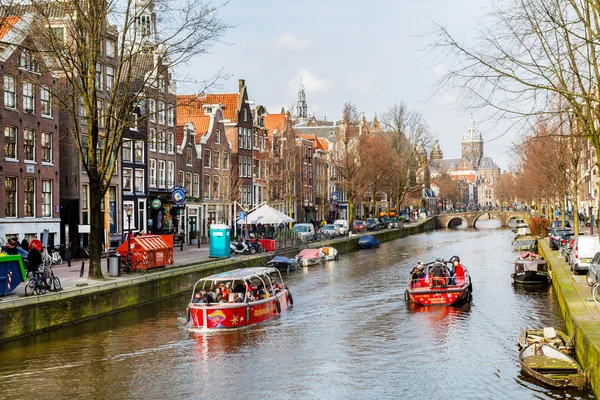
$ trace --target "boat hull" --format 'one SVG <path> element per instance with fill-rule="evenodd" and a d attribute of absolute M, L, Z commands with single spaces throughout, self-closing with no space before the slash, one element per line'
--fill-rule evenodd
<path fill-rule="evenodd" d="M 519 360 L 522 371 L 526 374 L 538 380 L 551 387 L 564 388 L 570 387 L 579 388 L 585 388 L 587 385 L 587 380 L 585 375 L 575 360 L 568 356 L 551 347 L 541 343 L 534 343 L 524 348 L 519 355 Z"/>
<path fill-rule="evenodd" d="M 470 287 L 456 289 L 452 288 L 442 289 L 434 289 L 419 291 L 411 290 L 407 290 L 409 299 L 413 303 L 425 306 L 435 305 L 446 306 L 456 306 L 463 305 L 470 301 L 471 294 Z"/>
<path fill-rule="evenodd" d="M 512 275 L 514 283 L 523 284 L 549 284 L 550 281 L 548 273 L 542 273 L 535 271 L 524 271 L 526 272 L 513 273 Z"/>
<path fill-rule="evenodd" d="M 522 349 L 531 344 L 531 343 L 540 342 L 553 347 L 563 353 L 571 356 L 573 352 L 573 347 L 566 345 L 569 343 L 570 339 L 565 333 L 559 330 L 556 330 L 556 337 L 549 339 L 545 338 L 544 329 L 524 329 L 519 335 L 518 340 L 519 348 Z"/>
<path fill-rule="evenodd" d="M 204 329 L 226 329 L 237 328 L 251 325 L 269 320 L 277 316 L 289 308 L 292 304 L 291 296 L 286 289 L 275 296 L 265 299 L 249 303 L 223 303 L 206 305 L 195 303 L 190 303 L 188 314 L 190 327 Z"/>

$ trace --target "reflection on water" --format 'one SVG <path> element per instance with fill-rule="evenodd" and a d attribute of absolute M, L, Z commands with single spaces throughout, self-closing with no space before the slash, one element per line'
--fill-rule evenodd
<path fill-rule="evenodd" d="M 28 398 L 38 395 L 42 386 L 44 396 L 60 398 L 140 398 L 189 399 L 222 397 L 227 399 L 277 397 L 300 399 L 327 399 L 400 398 L 423 399 L 454 398 L 591 398 L 588 393 L 547 389 L 521 375 L 518 362 L 517 336 L 524 327 L 562 326 L 550 289 L 533 289 L 513 287 L 511 276 L 514 255 L 510 244 L 512 233 L 506 229 L 485 229 L 478 225 L 479 229 L 437 231 L 405 238 L 384 244 L 378 249 L 343 255 L 339 261 L 283 274 L 294 296 L 295 307 L 276 319 L 260 325 L 238 330 L 203 333 L 190 332 L 180 324 L 189 296 L 185 295 L 133 310 L 3 345 L 0 354 L 0 381 L 4 383 L 1 398 Z M 404 301 L 405 284 L 410 269 L 420 258 L 427 262 L 441 256 L 446 259 L 458 254 L 473 278 L 474 302 L 462 308 L 436 307 L 416 307 Z"/>

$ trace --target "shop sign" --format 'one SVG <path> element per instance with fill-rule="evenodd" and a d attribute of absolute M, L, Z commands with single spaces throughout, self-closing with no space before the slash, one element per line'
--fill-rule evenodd
<path fill-rule="evenodd" d="M 162 203 L 160 199 L 153 199 L 151 203 L 151 207 L 156 210 L 161 208 L 162 207 Z"/>
<path fill-rule="evenodd" d="M 185 198 L 187 193 L 187 190 L 183 187 L 179 186 L 175 186 L 170 189 L 170 191 L 172 196 L 172 200 L 174 204 L 178 204 L 181 205 L 185 202 Z"/>

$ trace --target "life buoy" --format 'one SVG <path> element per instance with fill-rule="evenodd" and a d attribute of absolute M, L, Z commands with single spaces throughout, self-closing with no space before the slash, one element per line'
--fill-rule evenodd
<path fill-rule="evenodd" d="M 276 303 L 275 301 L 277 311 L 280 315 L 281 312 L 281 307 L 279 299 L 276 299 Z"/>
<path fill-rule="evenodd" d="M 288 300 L 290 305 L 293 305 L 294 303 L 293 298 L 291 293 L 288 288 Z"/>

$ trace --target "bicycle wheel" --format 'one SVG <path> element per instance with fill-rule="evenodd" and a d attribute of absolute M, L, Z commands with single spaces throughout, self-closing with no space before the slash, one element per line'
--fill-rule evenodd
<path fill-rule="evenodd" d="M 147 270 L 147 264 L 145 261 L 141 260 L 139 260 L 135 265 L 135 271 L 141 274 L 145 274 Z"/>
<path fill-rule="evenodd" d="M 600 292 L 599 294 L 600 288 L 600 283 L 597 283 L 593 286 L 592 291 L 592 296 L 597 305 L 600 304 Z"/>
<path fill-rule="evenodd" d="M 36 280 L 35 289 L 35 293 L 39 295 L 42 295 L 46 293 L 49 286 L 48 283 L 50 282 L 46 282 L 46 278 L 44 277 L 40 277 Z"/>
<path fill-rule="evenodd" d="M 63 261 L 61 256 L 57 254 L 57 255 L 53 257 L 53 264 L 62 264 Z"/>
<path fill-rule="evenodd" d="M 35 283 L 33 279 L 28 279 L 25 285 L 25 295 L 28 296 L 33 295 L 35 292 Z"/>
<path fill-rule="evenodd" d="M 62 286 L 60 281 L 58 277 L 56 277 L 56 276 L 52 278 L 52 291 L 58 291 L 62 290 Z"/>

